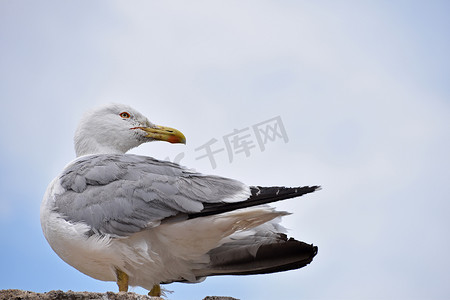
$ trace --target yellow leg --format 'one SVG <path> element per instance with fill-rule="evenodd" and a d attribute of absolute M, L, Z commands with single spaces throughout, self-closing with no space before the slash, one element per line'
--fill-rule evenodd
<path fill-rule="evenodd" d="M 129 279 L 128 275 L 124 272 L 118 269 L 116 269 L 117 280 L 117 284 L 119 288 L 119 292 L 127 292 L 128 290 L 128 279 Z"/>
<path fill-rule="evenodd" d="M 156 284 L 152 287 L 151 291 L 147 294 L 150 296 L 157 297 L 161 297 L 161 288 L 159 284 Z"/>

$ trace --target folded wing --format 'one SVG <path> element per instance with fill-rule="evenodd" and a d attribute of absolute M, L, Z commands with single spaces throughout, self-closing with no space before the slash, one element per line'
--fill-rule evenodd
<path fill-rule="evenodd" d="M 92 233 L 109 234 L 115 236 L 127 236 L 147 228 L 157 226 L 165 219 L 176 216 L 180 216 L 184 218 L 193 218 L 217 214 L 234 210 L 268 203 L 302 195 L 315 190 L 319 187 L 300 187 L 296 188 L 274 187 L 267 188 L 259 187 L 249 187 L 239 181 L 218 176 L 204 175 L 170 162 L 157 160 L 149 157 L 134 155 L 120 155 L 109 154 L 85 156 L 70 164 L 59 178 L 62 190 L 55 195 L 55 210 L 61 214 L 67 221 L 76 222 L 83 222 L 90 226 Z"/>

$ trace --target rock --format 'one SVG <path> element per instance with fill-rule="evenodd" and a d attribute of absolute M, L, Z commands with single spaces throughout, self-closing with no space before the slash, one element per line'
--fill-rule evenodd
<path fill-rule="evenodd" d="M 78 292 L 70 291 L 64 292 L 60 290 L 54 291 L 50 291 L 46 293 L 37 293 L 28 291 L 18 290 L 0 290 L 0 300 L 13 299 L 17 300 L 21 299 L 52 300 L 61 300 L 65 299 L 70 300 L 88 300 L 86 299 L 93 300 L 150 300 L 162 299 L 157 297 L 151 297 L 137 294 L 133 293 L 117 293 L 109 292 L 105 293 L 83 292 Z"/>
<path fill-rule="evenodd" d="M 214 296 L 208 296 L 203 299 L 204 300 L 240 300 L 235 298 L 230 297 Z"/>
<path fill-rule="evenodd" d="M 136 300 L 159 300 L 164 298 L 146 296 L 130 292 L 128 293 L 122 292 L 118 293 L 108 292 L 104 293 L 84 292 L 78 292 L 70 291 L 64 292 L 60 290 L 54 291 L 50 291 L 46 293 L 37 293 L 28 291 L 10 289 L 8 290 L 0 290 L 0 300 L 67 300 Z M 231 297 L 226 297 L 208 296 L 202 300 L 239 300 Z"/>

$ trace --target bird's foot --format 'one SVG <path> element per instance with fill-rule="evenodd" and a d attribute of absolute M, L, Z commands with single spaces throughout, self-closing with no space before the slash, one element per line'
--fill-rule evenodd
<path fill-rule="evenodd" d="M 119 292 L 127 292 L 128 290 L 128 282 L 129 278 L 127 274 L 119 269 L 116 269 L 117 280 L 117 284 L 119 288 Z"/>
<path fill-rule="evenodd" d="M 155 284 L 152 288 L 148 294 L 150 296 L 157 297 L 161 297 L 161 288 L 159 284 Z"/>

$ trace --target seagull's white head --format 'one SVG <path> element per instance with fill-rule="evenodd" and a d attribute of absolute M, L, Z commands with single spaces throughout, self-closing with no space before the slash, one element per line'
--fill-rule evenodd
<path fill-rule="evenodd" d="M 122 154 L 135 147 L 145 142 L 160 140 L 172 143 L 185 143 L 186 139 L 181 132 L 173 128 L 156 125 L 149 122 L 147 118 L 134 109 L 128 106 L 120 104 L 110 104 L 90 111 L 85 114 L 79 124 L 74 137 L 75 149 L 77 157 L 84 155 L 100 153 L 107 154 L 109 153 Z"/>

